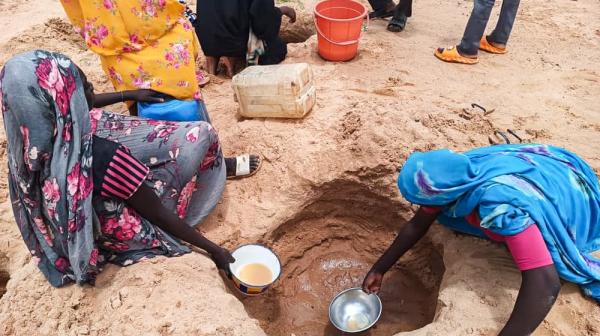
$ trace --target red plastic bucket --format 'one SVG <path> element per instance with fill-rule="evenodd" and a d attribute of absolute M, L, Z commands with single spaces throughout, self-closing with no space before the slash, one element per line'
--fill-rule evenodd
<path fill-rule="evenodd" d="M 320 56 L 325 59 L 331 61 L 347 61 L 352 59 L 357 55 L 358 45 L 361 36 L 364 18 L 366 17 L 368 22 L 368 9 L 362 4 L 352 0 L 326 0 L 317 4 L 314 10 L 315 20 L 315 24 L 318 35 L 318 51 Z"/>

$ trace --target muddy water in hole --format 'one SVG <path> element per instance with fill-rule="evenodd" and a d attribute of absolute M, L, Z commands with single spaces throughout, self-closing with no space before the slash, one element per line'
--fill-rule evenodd
<path fill-rule="evenodd" d="M 357 251 L 349 241 L 334 241 L 329 244 L 321 244 L 310 249 L 299 259 L 286 262 L 283 275 L 276 287 L 263 296 L 243 300 L 246 308 L 252 316 L 260 320 L 263 328 L 269 335 L 331 335 L 341 335 L 328 321 L 328 307 L 331 300 L 336 294 L 345 289 L 360 286 L 371 264 L 365 261 L 364 254 Z M 364 335 L 391 335 L 397 332 L 417 329 L 431 322 L 437 304 L 437 289 L 427 288 L 410 270 L 394 268 L 386 274 L 380 296 L 384 309 L 379 323 Z"/>

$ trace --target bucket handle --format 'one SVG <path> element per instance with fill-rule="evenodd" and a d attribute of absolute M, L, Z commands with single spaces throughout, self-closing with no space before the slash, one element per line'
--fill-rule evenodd
<path fill-rule="evenodd" d="M 341 41 L 339 42 L 331 40 L 322 33 L 317 24 L 317 19 L 315 14 L 314 20 L 314 23 L 316 30 L 320 36 L 328 42 L 332 44 L 340 45 L 343 46 L 352 45 L 358 43 L 361 37 L 363 32 L 362 27 L 361 30 L 361 34 L 360 34 L 358 39 L 354 40 L 346 41 Z M 365 28 L 364 31 L 367 31 L 370 23 L 368 10 L 365 15 L 366 17 L 367 23 Z"/>

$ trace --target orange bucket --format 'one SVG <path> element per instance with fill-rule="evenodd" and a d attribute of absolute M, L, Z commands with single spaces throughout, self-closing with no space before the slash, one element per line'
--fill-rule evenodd
<path fill-rule="evenodd" d="M 331 61 L 347 61 L 352 59 L 356 56 L 359 42 L 362 32 L 364 18 L 366 17 L 368 26 L 368 9 L 362 4 L 352 0 L 326 0 L 317 4 L 314 10 L 315 20 L 315 24 L 318 35 L 318 51 L 320 56 L 325 59 Z"/>

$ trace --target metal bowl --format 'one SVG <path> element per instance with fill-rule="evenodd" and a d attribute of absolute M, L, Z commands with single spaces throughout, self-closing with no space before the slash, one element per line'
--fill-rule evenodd
<path fill-rule="evenodd" d="M 338 329 L 344 332 L 351 333 L 356 333 L 364 331 L 372 327 L 380 318 L 382 310 L 382 303 L 378 296 L 374 294 L 367 294 L 360 288 L 350 288 L 338 294 L 331 302 L 329 308 L 329 318 L 332 324 Z"/>

